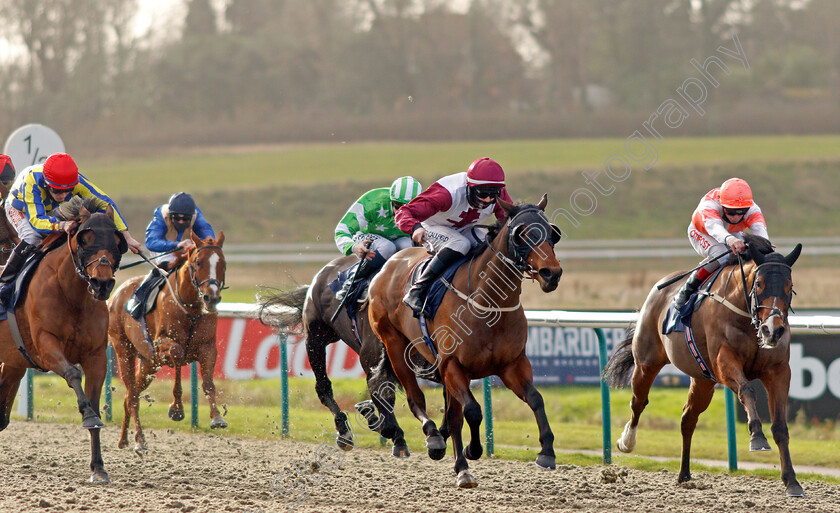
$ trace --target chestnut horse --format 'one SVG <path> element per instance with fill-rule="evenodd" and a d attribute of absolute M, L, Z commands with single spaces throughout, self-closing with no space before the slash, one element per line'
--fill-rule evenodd
<path fill-rule="evenodd" d="M 354 438 L 346 415 L 335 401 L 331 382 L 327 374 L 326 347 L 340 339 L 359 355 L 361 364 L 366 374 L 368 389 L 379 417 L 371 410 L 360 411 L 367 422 L 367 427 L 394 442 L 392 454 L 396 457 L 409 457 L 409 451 L 401 429 L 394 414 L 395 395 L 398 382 L 385 352 L 385 347 L 372 332 L 365 305 L 358 311 L 357 320 L 358 339 L 346 310 L 332 320 L 335 310 L 340 306 L 328 284 L 337 278 L 337 274 L 360 260 L 354 255 L 335 258 L 316 274 L 311 285 L 300 287 L 291 291 L 265 295 L 260 298 L 260 321 L 284 332 L 302 326 L 309 362 L 315 377 L 315 389 L 320 401 L 333 414 L 338 436 L 336 440 L 339 448 L 350 451 L 354 445 Z M 273 313 L 272 308 L 277 306 L 292 309 L 287 313 Z"/>
<path fill-rule="evenodd" d="M 801 243 L 787 256 L 773 252 L 768 240 L 756 236 L 745 235 L 752 259 L 745 264 L 725 267 L 710 291 L 710 296 L 693 315 L 691 323 L 697 348 L 711 375 L 707 378 L 689 349 L 683 333 L 661 334 L 667 311 L 682 282 L 678 281 L 661 289 L 653 287 L 640 312 L 635 331 L 617 347 L 604 372 L 606 380 L 613 386 L 624 386 L 632 367 L 632 416 L 617 443 L 618 450 L 629 453 L 634 449 L 639 418 L 648 402 L 648 394 L 655 378 L 664 365 L 670 362 L 692 378 L 681 421 L 683 444 L 678 483 L 690 480 L 690 445 L 699 415 L 707 409 L 713 396 L 716 380 L 734 391 L 747 412 L 751 451 L 769 451 L 770 447 L 763 432 L 756 404 L 756 393 L 750 381 L 759 378 L 767 390 L 772 421 L 771 431 L 780 453 L 781 475 L 788 496 L 799 497 L 805 495 L 795 476 L 789 452 L 789 437 L 786 412 L 791 373 L 789 364 L 790 348 L 790 332 L 788 317 L 793 292 L 792 267 L 801 252 Z"/>
<path fill-rule="evenodd" d="M 0 430 L 7 428 L 16 391 L 27 368 L 34 367 L 51 371 L 62 377 L 75 392 L 82 419 L 82 427 L 89 430 L 91 443 L 91 483 L 109 483 L 101 455 L 100 428 L 104 427 L 99 415 L 99 402 L 107 367 L 106 348 L 107 344 L 108 311 L 105 303 L 115 283 L 114 274 L 127 247 L 125 240 L 113 221 L 113 210 L 109 207 L 105 213 L 89 213 L 97 209 L 97 200 L 93 199 L 83 204 L 79 197 L 61 206 L 71 212 L 64 219 L 75 219 L 80 225 L 69 241 L 46 254 L 33 274 L 26 293 L 14 310 L 26 356 L 16 346 L 8 320 L 0 321 L 0 413 Z M 85 380 L 84 390 L 81 383 L 83 372 Z"/>
<path fill-rule="evenodd" d="M 221 301 L 221 291 L 224 287 L 226 264 L 222 249 L 224 233 L 220 232 L 219 239 L 200 239 L 193 235 L 194 248 L 190 249 L 185 258 L 180 256 L 180 265 L 167 279 L 164 286 L 158 293 L 155 308 L 144 317 L 148 333 L 144 333 L 140 323 L 129 315 L 124 307 L 143 277 L 135 277 L 122 284 L 109 301 L 110 318 L 109 339 L 115 350 L 121 378 L 126 386 L 123 421 L 118 447 L 128 447 L 128 427 L 131 417 L 134 417 L 136 451 L 146 450 L 147 446 L 139 418 L 139 394 L 148 387 L 163 364 L 174 368 L 173 401 L 167 413 L 172 420 L 179 421 L 184 419 L 181 380 L 181 367 L 192 362 L 200 363 L 203 391 L 210 404 L 211 428 L 226 428 L 227 424 L 217 408 L 213 374 L 217 358 L 216 334 L 217 330 L 217 318 L 216 305 Z M 139 356 L 139 366 L 135 365 Z"/>
<path fill-rule="evenodd" d="M 429 456 L 437 460 L 445 456 L 447 436 L 452 435 L 458 487 L 476 487 L 476 481 L 469 473 L 466 459 L 478 459 L 482 454 L 479 427 L 482 420 L 481 408 L 470 390 L 470 380 L 495 375 L 533 410 L 538 425 L 541 450 L 535 463 L 544 468 L 555 468 L 554 437 L 546 416 L 542 397 L 533 384 L 532 367 L 526 355 L 527 321 L 520 301 L 523 273 L 539 281 L 544 292 L 551 292 L 557 288 L 562 271 L 552 247 L 560 238 L 559 229 L 550 224 L 544 213 L 547 200 L 544 196 L 538 205 L 523 204 L 515 206 L 500 200 L 496 200 L 506 212 L 506 220 L 490 229 L 487 245 L 480 254 L 458 269 L 433 319 L 428 322 L 429 341 L 425 343 L 420 326 L 412 311 L 402 303 L 406 283 L 416 265 L 428 256 L 426 250 L 417 248 L 403 250 L 389 260 L 371 284 L 369 315 L 374 332 L 385 345 L 392 366 L 407 394 L 409 407 L 422 424 Z M 439 371 L 445 388 L 445 418 L 440 432 L 427 414 L 425 399 L 416 378 L 428 373 L 414 365 L 412 357 L 415 351 Z M 464 448 L 460 432 L 465 418 L 471 430 L 471 443 Z M 427 345 L 434 344 L 434 354 Z"/>

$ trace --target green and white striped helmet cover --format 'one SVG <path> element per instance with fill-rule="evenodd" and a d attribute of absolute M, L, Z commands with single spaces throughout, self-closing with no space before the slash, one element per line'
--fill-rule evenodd
<path fill-rule="evenodd" d="M 390 190 L 390 200 L 394 202 L 403 203 L 407 203 L 422 192 L 422 186 L 417 180 L 410 176 L 406 176 L 399 178 L 392 183 Z"/>

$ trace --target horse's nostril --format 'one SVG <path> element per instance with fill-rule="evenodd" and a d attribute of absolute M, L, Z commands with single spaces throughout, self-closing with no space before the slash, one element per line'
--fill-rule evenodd
<path fill-rule="evenodd" d="M 540 277 L 547 281 L 551 280 L 554 274 L 551 270 L 547 268 L 542 268 L 539 272 Z"/>
<path fill-rule="evenodd" d="M 781 327 L 777 327 L 774 331 L 774 338 L 776 339 L 780 338 L 784 335 L 785 331 L 785 327 L 783 326 L 779 326 Z"/>
<path fill-rule="evenodd" d="M 761 331 L 762 335 L 766 336 L 770 336 L 770 330 L 766 325 L 762 325 L 761 327 Z"/>

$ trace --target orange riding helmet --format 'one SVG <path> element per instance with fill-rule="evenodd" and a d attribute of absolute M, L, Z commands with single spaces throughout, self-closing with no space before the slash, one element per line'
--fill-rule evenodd
<path fill-rule="evenodd" d="M 747 182 L 739 178 L 732 178 L 725 181 L 720 188 L 720 199 L 721 205 L 725 208 L 733 209 L 748 208 L 753 206 L 753 202 L 752 191 Z"/>

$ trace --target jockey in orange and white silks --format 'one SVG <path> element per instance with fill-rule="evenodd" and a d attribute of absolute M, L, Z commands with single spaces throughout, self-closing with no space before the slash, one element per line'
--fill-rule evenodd
<path fill-rule="evenodd" d="M 694 212 L 687 233 L 690 241 L 696 252 L 705 259 L 706 265 L 694 272 L 676 296 L 675 303 L 678 309 L 682 307 L 691 295 L 696 292 L 702 281 L 718 268 L 734 261 L 734 254 L 743 252 L 747 249 L 743 239 L 743 233 L 747 228 L 755 235 L 769 239 L 766 222 L 761 210 L 753 200 L 752 192 L 747 182 L 739 178 L 732 178 L 725 181 L 720 188 L 713 189 L 703 197 Z M 715 259 L 730 250 L 733 252 L 728 256 Z"/>
<path fill-rule="evenodd" d="M 472 233 L 471 228 L 491 215 L 502 221 L 506 215 L 496 201 L 497 197 L 511 203 L 512 201 L 505 188 L 505 178 L 503 168 L 496 162 L 486 157 L 474 161 L 465 172 L 450 175 L 440 179 L 397 212 L 396 223 L 402 231 L 411 235 L 415 243 L 420 244 L 429 241 L 436 251 L 432 260 L 402 301 L 417 313 L 422 309 L 425 295 L 430 285 L 450 266 L 480 242 Z"/>

